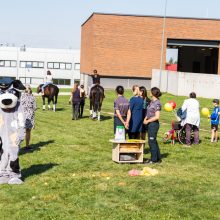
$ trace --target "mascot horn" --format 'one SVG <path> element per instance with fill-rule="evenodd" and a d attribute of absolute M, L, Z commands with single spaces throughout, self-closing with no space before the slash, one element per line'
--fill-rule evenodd
<path fill-rule="evenodd" d="M 21 175 L 18 156 L 20 144 L 23 139 L 25 135 L 24 122 L 24 117 L 22 107 L 20 104 L 19 99 L 21 95 L 21 91 L 25 89 L 24 85 L 18 80 L 13 80 L 9 78 L 4 78 L 0 80 L 0 184 L 19 184 L 23 183 L 21 179 Z"/>

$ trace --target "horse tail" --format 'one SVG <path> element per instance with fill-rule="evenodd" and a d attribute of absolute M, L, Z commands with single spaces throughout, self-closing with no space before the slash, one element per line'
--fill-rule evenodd
<path fill-rule="evenodd" d="M 59 91 L 59 88 L 57 86 L 57 90 L 55 94 L 55 104 L 57 104 L 58 95 Z"/>
<path fill-rule="evenodd" d="M 103 99 L 103 94 L 102 87 L 98 86 L 97 87 L 95 95 L 95 101 L 94 99 L 95 103 L 95 107 L 94 110 L 96 111 L 100 111 L 101 109 L 101 107 Z"/>

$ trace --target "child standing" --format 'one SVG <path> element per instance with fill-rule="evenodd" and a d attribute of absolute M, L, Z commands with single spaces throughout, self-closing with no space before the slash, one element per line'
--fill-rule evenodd
<path fill-rule="evenodd" d="M 123 126 L 127 129 L 129 128 L 130 112 L 129 107 L 129 103 L 127 99 L 123 96 L 124 92 L 124 90 L 123 86 L 117 86 L 115 90 L 117 95 L 117 99 L 114 102 L 114 135 L 116 132 L 116 127 L 119 126 Z"/>
<path fill-rule="evenodd" d="M 220 110 L 219 105 L 219 101 L 218 99 L 214 99 L 213 102 L 213 104 L 214 108 L 212 113 L 210 117 L 211 121 L 211 127 L 212 131 L 211 136 L 211 142 L 217 142 L 218 140 L 218 130 L 219 120 Z"/>

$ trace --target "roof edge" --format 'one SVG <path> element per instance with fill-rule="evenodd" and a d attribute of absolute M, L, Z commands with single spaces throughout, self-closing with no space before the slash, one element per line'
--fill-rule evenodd
<path fill-rule="evenodd" d="M 94 16 L 92 15 L 105 15 L 122 16 L 139 17 L 147 17 L 160 18 L 164 18 L 164 16 L 160 15 L 142 15 L 132 14 L 110 13 L 94 12 L 85 20 L 85 22 L 80 26 L 82 26 L 89 20 Z M 166 18 L 177 19 L 185 19 L 202 20 L 213 20 L 220 21 L 220 18 L 207 18 L 191 17 L 184 17 L 170 16 L 166 16 Z"/>
<path fill-rule="evenodd" d="M 103 13 L 98 13 L 94 12 L 81 24 L 81 28 L 84 24 L 88 23 L 86 22 L 88 21 L 92 18 L 94 14 L 101 14 Z"/>

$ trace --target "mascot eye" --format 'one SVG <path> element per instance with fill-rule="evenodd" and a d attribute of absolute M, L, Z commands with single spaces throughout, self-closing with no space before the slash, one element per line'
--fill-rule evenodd
<path fill-rule="evenodd" d="M 0 90 L 0 94 L 4 94 L 5 92 L 2 90 Z"/>
<path fill-rule="evenodd" d="M 16 93 L 17 92 L 13 89 L 11 89 L 7 91 L 9 92 L 8 93 L 15 95 Z"/>

